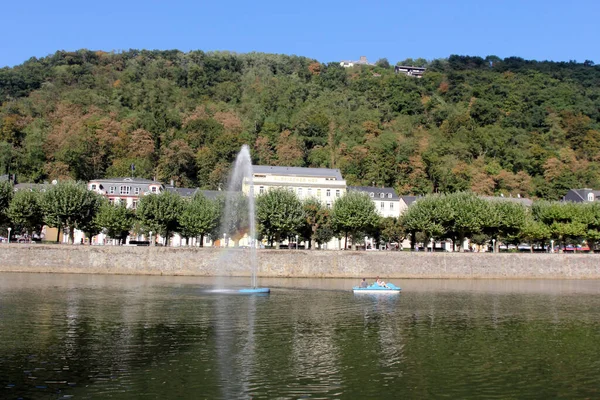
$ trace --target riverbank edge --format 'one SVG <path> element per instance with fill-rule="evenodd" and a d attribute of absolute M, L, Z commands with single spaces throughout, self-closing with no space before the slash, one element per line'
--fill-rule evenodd
<path fill-rule="evenodd" d="M 380 276 L 397 279 L 577 279 L 600 279 L 600 256 L 591 254 L 447 253 L 361 251 L 259 250 L 257 255 L 258 261 L 257 276 L 280 278 L 355 278 Z M 0 249 L 0 272 L 63 273 L 120 274 L 132 275 L 251 276 L 248 249 L 189 248 L 110 246 L 49 245 L 28 244 L 1 244 Z"/>

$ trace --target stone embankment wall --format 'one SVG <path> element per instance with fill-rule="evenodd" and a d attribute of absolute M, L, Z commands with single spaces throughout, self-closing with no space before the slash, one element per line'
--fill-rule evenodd
<path fill-rule="evenodd" d="M 283 277 L 352 278 L 381 276 L 387 278 L 455 278 L 600 279 L 600 255 L 588 254 L 521 254 L 449 253 L 372 252 L 289 250 L 258 250 L 258 277 Z M 187 248 L 91 246 L 0 244 L 0 272 L 36 272 L 157 275 L 232 276 L 250 276 L 249 251 L 241 249 L 225 251 L 217 248 Z"/>

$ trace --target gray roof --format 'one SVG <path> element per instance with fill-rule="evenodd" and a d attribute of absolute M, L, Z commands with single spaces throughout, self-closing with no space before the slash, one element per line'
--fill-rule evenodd
<path fill-rule="evenodd" d="M 409 206 L 416 201 L 419 196 L 402 196 L 401 198 L 405 203 L 408 207 Z"/>
<path fill-rule="evenodd" d="M 140 178 L 124 177 L 114 177 L 116 178 L 98 179 L 93 179 L 89 182 L 95 182 L 115 184 L 124 183 L 150 184 L 154 183 L 155 184 L 161 184 L 160 182 L 147 179 Z"/>
<path fill-rule="evenodd" d="M 397 201 L 400 199 L 399 197 L 393 188 L 381 187 L 357 186 L 348 186 L 348 191 L 356 191 L 365 192 L 369 194 L 373 193 L 373 196 L 370 196 L 374 199 L 391 200 Z M 391 198 L 387 195 L 391 194 L 392 196 Z M 381 194 L 385 195 L 382 199 Z"/>
<path fill-rule="evenodd" d="M 166 186 L 168 187 L 165 187 L 165 190 L 178 194 L 183 197 L 192 197 L 200 190 L 197 188 L 178 188 L 170 186 Z"/>
<path fill-rule="evenodd" d="M 52 185 L 49 183 L 43 183 L 39 184 L 35 183 L 22 183 L 14 185 L 14 189 L 15 191 L 22 190 L 28 190 L 32 191 L 35 190 L 44 191 L 50 187 Z"/>
<path fill-rule="evenodd" d="M 568 193 L 563 197 L 563 201 L 567 201 L 580 202 L 588 201 L 588 194 L 593 194 L 595 200 L 600 199 L 600 191 L 587 188 L 581 189 L 570 189 Z"/>
<path fill-rule="evenodd" d="M 310 177 L 332 177 L 337 179 L 335 180 L 343 180 L 341 173 L 339 169 L 317 168 L 293 167 L 271 166 L 266 166 L 256 165 L 252 167 L 254 174 L 271 174 L 291 176 Z"/>
<path fill-rule="evenodd" d="M 533 202 L 532 200 L 527 198 L 521 197 L 512 197 L 492 196 L 478 196 L 481 198 L 486 200 L 497 201 L 508 201 L 512 202 L 519 203 L 525 206 L 531 206 Z"/>
<path fill-rule="evenodd" d="M 221 196 L 225 196 L 227 192 L 226 191 L 214 190 L 200 190 L 200 194 L 201 193 L 208 199 L 213 200 Z"/>

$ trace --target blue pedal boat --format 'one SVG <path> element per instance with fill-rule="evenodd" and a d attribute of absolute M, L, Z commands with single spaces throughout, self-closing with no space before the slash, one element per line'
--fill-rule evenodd
<path fill-rule="evenodd" d="M 366 287 L 361 287 L 357 286 L 353 287 L 353 291 L 356 295 L 358 293 L 373 294 L 400 294 L 401 288 L 396 286 L 390 282 L 385 285 L 388 287 L 377 285 L 379 284 L 375 283 L 371 285 Z"/>

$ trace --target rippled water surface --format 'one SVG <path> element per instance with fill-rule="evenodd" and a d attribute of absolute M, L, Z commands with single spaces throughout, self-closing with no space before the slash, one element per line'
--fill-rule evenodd
<path fill-rule="evenodd" d="M 217 280 L 192 277 L 151 277 L 25 274 L 0 274 L 0 399 L 112 398 L 263 399 L 334 398 L 357 399 L 458 398 L 600 398 L 600 281 L 462 281 L 416 280 L 394 281 L 405 289 L 400 296 L 354 296 L 350 290 L 355 281 L 343 280 L 261 279 L 260 284 L 273 288 L 270 296 L 243 296 L 215 291 Z M 245 286 L 247 279 L 237 279 L 227 282 L 228 287 Z"/>

